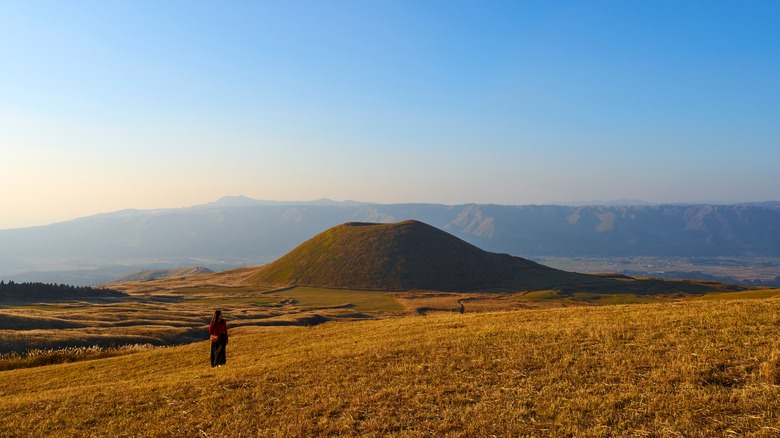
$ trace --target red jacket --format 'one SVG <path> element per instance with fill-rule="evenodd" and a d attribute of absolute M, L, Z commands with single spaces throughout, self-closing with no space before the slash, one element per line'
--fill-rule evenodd
<path fill-rule="evenodd" d="M 227 340 L 228 333 L 226 321 L 222 319 L 218 320 L 209 324 L 209 335 L 217 335 L 224 334 Z"/>

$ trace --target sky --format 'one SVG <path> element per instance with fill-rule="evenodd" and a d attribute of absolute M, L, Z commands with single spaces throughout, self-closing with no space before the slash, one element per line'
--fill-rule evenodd
<path fill-rule="evenodd" d="M 651 202 L 742 202 L 780 199 L 780 1 L 364 1 L 73 1 L 0 0 L 0 229 L 41 225 L 93 214 L 126 209 L 174 208 L 206 203 L 230 194 L 270 200 L 330 199 L 381 202 L 535 204 L 636 198 Z"/>

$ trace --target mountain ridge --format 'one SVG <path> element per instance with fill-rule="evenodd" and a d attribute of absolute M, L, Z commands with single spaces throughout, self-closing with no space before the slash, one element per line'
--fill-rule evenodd
<path fill-rule="evenodd" d="M 780 206 L 668 206 L 572 207 L 543 205 L 509 206 L 478 204 L 454 206 L 435 204 L 368 204 L 359 206 L 337 205 L 286 205 L 194 208 L 151 210 L 127 210 L 38 227 L 0 231 L 0 279 L 15 279 L 9 274 L 51 269 L 69 260 L 80 267 L 86 261 L 100 265 L 133 263 L 144 266 L 168 260 L 171 267 L 190 266 L 200 259 L 220 261 L 233 266 L 268 263 L 324 230 L 345 222 L 395 222 L 412 219 L 433 225 L 485 250 L 530 258 L 537 256 L 587 257 L 592 256 L 627 257 L 647 255 L 656 256 L 757 256 L 780 257 Z"/>

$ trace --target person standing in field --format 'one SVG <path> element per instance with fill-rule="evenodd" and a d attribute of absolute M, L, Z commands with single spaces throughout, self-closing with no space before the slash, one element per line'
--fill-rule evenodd
<path fill-rule="evenodd" d="M 221 366 L 226 363 L 226 346 L 228 342 L 227 322 L 222 317 L 222 313 L 220 310 L 216 310 L 209 325 L 209 332 L 211 343 L 211 367 Z"/>

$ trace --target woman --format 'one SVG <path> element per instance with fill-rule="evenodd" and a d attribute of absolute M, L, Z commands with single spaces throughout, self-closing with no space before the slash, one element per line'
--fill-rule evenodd
<path fill-rule="evenodd" d="M 227 322 L 222 317 L 222 311 L 216 310 L 209 325 L 209 332 L 211 343 L 211 366 L 214 367 L 224 365 L 226 362 L 226 346 L 228 342 Z"/>

